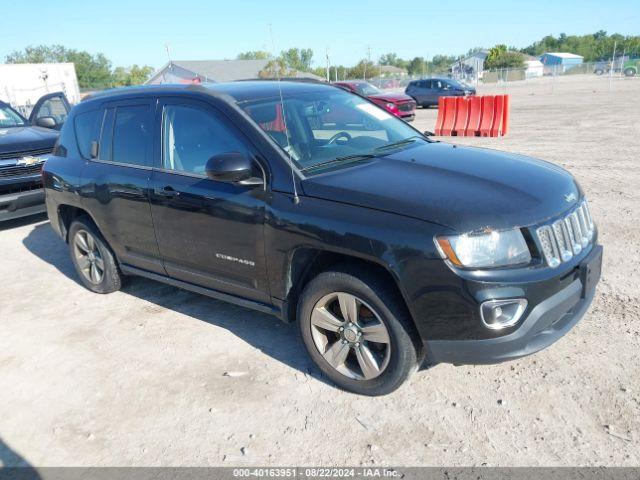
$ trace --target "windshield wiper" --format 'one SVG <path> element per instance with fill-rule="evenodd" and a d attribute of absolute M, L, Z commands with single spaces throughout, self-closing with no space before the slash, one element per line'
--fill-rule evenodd
<path fill-rule="evenodd" d="M 375 148 L 375 151 L 382 151 L 399 147 L 412 143 L 419 139 L 423 139 L 424 138 L 419 136 L 415 136 L 409 137 L 405 139 Z"/>
<path fill-rule="evenodd" d="M 312 170 L 328 166 L 346 161 L 357 161 L 369 159 L 377 157 L 376 155 L 370 154 L 352 154 L 354 155 L 339 156 L 334 159 L 316 164 L 310 166 L 302 169 L 303 172 Z"/>

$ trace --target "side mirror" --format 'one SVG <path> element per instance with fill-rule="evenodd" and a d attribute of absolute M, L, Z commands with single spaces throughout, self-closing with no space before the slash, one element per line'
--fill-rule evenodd
<path fill-rule="evenodd" d="M 45 128 L 54 129 L 57 127 L 57 123 L 54 117 L 48 116 L 44 116 L 36 119 L 36 125 Z"/>
<path fill-rule="evenodd" d="M 207 162 L 205 169 L 206 174 L 209 179 L 222 182 L 235 183 L 245 181 L 252 178 L 253 168 L 253 164 L 252 160 L 242 153 L 236 152 L 228 152 L 213 156 Z"/>

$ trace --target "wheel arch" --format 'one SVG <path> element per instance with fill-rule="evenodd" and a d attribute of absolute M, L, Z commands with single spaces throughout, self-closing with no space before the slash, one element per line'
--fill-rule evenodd
<path fill-rule="evenodd" d="M 408 305 L 406 296 L 402 289 L 397 275 L 389 265 L 384 265 L 380 262 L 354 255 L 328 250 L 312 248 L 298 248 L 291 256 L 287 273 L 286 286 L 286 296 L 282 310 L 282 319 L 288 323 L 297 321 L 297 307 L 299 298 L 304 288 L 314 277 L 323 272 L 335 267 L 348 268 L 360 267 L 366 269 L 389 285 L 398 295 L 412 320 L 415 328 L 415 321 Z"/>
<path fill-rule="evenodd" d="M 87 210 L 80 207 L 68 204 L 60 204 L 57 209 L 58 219 L 58 223 L 63 240 L 68 243 L 69 241 L 68 235 L 70 226 L 74 220 L 81 217 L 85 217 L 91 221 L 99 230 L 95 221 Z"/>

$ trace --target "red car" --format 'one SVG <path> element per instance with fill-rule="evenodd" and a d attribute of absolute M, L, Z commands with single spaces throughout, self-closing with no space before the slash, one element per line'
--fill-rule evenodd
<path fill-rule="evenodd" d="M 397 116 L 406 121 L 412 121 L 415 117 L 416 102 L 410 97 L 402 93 L 385 93 L 367 82 L 361 81 L 344 81 L 333 83 L 337 86 L 365 97 L 369 99 L 389 112 Z"/>

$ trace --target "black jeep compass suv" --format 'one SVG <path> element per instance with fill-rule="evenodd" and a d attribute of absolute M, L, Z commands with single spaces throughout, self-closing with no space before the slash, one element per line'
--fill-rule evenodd
<path fill-rule="evenodd" d="M 118 291 L 125 275 L 139 275 L 272 314 L 299 324 L 302 340 L 319 368 L 340 387 L 362 394 L 381 395 L 398 388 L 423 360 L 459 364 L 499 362 L 533 353 L 557 341 L 579 321 L 593 299 L 603 254 L 584 194 L 570 173 L 544 161 L 480 149 L 458 147 L 433 141 L 365 99 L 331 86 L 309 83 L 256 81 L 204 86 L 156 86 L 117 90 L 97 95 L 74 108 L 44 169 L 47 211 L 53 227 L 69 245 L 71 257 L 82 283 L 97 294 Z"/>

